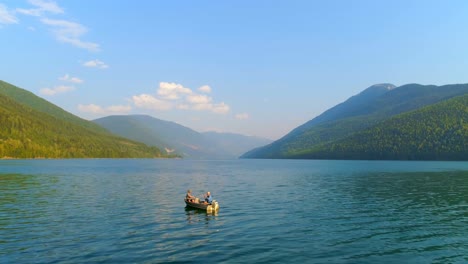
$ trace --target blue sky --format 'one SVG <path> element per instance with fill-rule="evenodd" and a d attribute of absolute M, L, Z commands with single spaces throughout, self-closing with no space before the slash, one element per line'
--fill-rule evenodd
<path fill-rule="evenodd" d="M 386 82 L 401 85 L 409 83 L 434 84 L 468 83 L 468 1 L 315 1 L 311 0 L 265 1 L 112 1 L 108 0 L 54 1 L 39 0 L 19 1 L 0 1 L 0 23 L 1 49 L 0 79 L 30 91 L 74 114 L 89 120 L 114 114 L 147 114 L 164 120 L 173 121 L 198 131 L 216 131 L 231 132 L 277 139 L 326 110 L 374 84 Z"/>

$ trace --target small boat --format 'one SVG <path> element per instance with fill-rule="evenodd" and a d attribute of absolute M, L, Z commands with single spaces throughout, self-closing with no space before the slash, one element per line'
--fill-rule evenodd
<path fill-rule="evenodd" d="M 199 202 L 199 198 L 196 198 L 194 202 L 184 199 L 185 202 L 187 206 L 198 209 L 205 210 L 208 212 L 213 212 L 219 210 L 219 205 L 217 201 L 215 200 L 213 200 L 211 204 L 205 203 L 201 203 Z"/>

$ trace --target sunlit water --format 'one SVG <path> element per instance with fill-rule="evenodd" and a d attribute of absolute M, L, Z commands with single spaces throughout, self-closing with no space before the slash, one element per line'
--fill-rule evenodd
<path fill-rule="evenodd" d="M 172 160 L 98 160 L 0 160 L 0 263 L 222 263 L 466 263 L 468 259 L 468 162 L 312 161 L 262 160 L 204 161 Z M 185 208 L 183 198 L 188 187 L 198 196 L 210 190 L 221 207 L 217 215 Z"/>

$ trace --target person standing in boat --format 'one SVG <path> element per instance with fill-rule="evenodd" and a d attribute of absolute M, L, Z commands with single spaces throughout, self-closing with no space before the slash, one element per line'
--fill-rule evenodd
<path fill-rule="evenodd" d="M 209 191 L 204 195 L 205 199 L 205 203 L 211 204 L 213 200 L 213 199 L 210 192 Z"/>
<path fill-rule="evenodd" d="M 189 189 L 188 191 L 187 189 L 186 200 L 190 202 L 194 202 L 196 198 L 196 197 L 191 194 L 191 190 Z"/>

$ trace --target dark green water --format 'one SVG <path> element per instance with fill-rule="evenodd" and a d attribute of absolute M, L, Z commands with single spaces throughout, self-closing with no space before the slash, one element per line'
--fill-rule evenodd
<path fill-rule="evenodd" d="M 252 160 L 212 161 L 163 160 L 2 160 L 0 164 L 0 263 L 255 263 L 468 263 L 468 162 L 320 161 Z M 183 197 L 189 187 L 197 195 L 210 190 L 222 208 L 215 215 L 185 208 Z"/>

